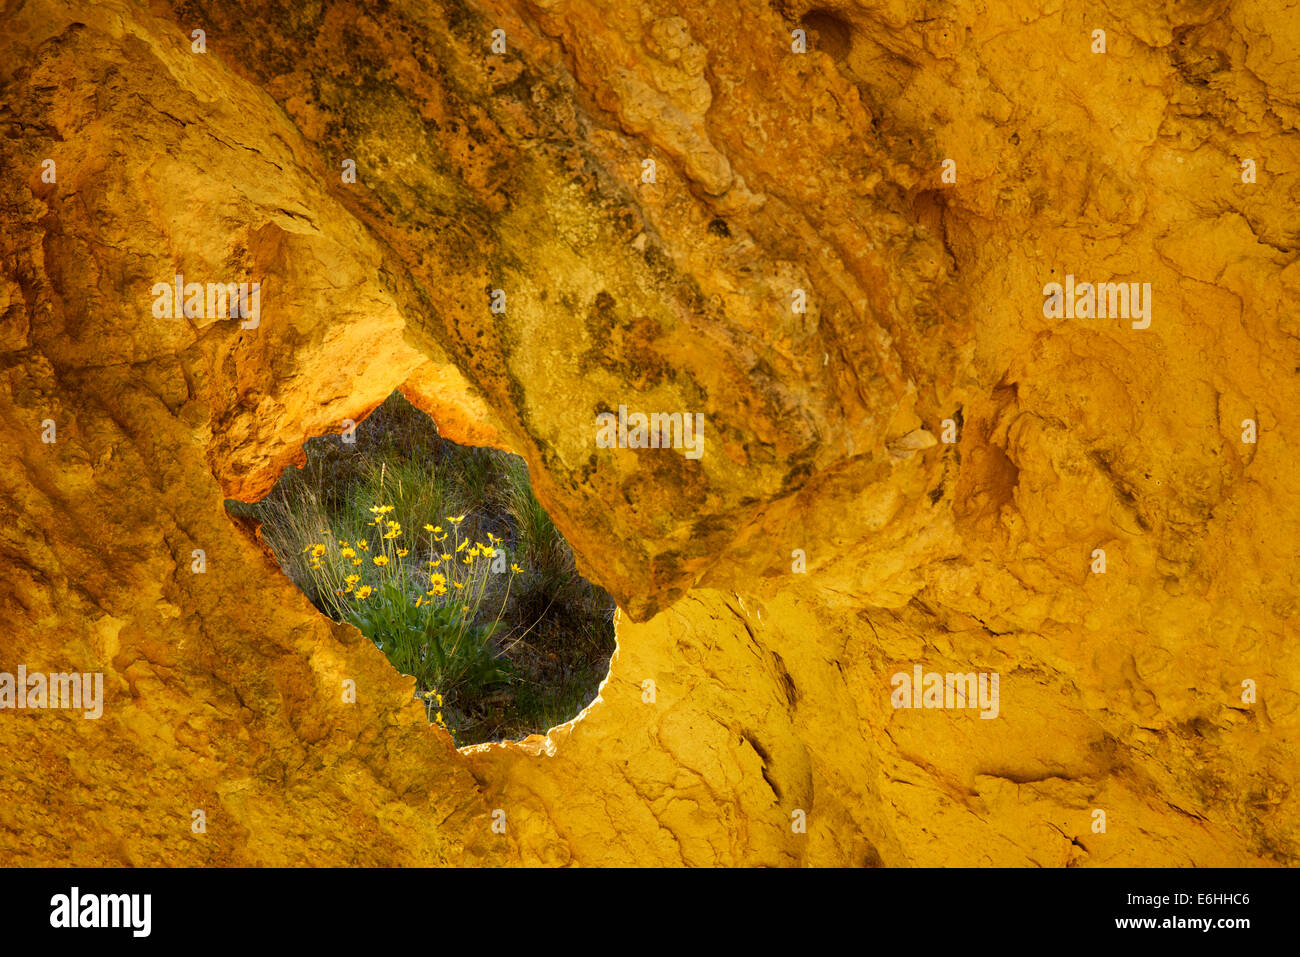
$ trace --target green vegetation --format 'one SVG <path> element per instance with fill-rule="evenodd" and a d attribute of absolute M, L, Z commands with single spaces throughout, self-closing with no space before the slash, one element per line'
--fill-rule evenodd
<path fill-rule="evenodd" d="M 268 496 L 258 503 L 226 502 L 231 514 L 259 522 L 263 539 L 285 571 L 319 610 L 333 619 L 353 624 L 375 643 L 401 673 L 414 676 L 432 720 L 449 729 L 458 745 L 525 736 L 569 720 L 593 699 L 613 651 L 612 599 L 576 574 L 572 552 L 531 491 L 526 465 L 518 457 L 493 450 L 461 447 L 439 437 L 433 422 L 396 392 L 357 428 L 353 445 L 334 435 L 311 439 L 305 446 L 307 461 L 301 469 L 289 468 Z"/>

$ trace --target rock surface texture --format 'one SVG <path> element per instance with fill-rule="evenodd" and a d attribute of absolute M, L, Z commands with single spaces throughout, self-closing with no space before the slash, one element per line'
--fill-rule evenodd
<path fill-rule="evenodd" d="M 9 1 L 0 26 L 0 438 L 0 671 L 103 672 L 104 715 L 95 721 L 68 710 L 0 710 L 0 862 L 9 864 L 960 865 L 1268 865 L 1300 863 L 1300 657 L 1300 468 L 1300 5 L 1282 0 L 1140 3 L 696 0 L 563 0 L 69 3 Z M 598 700 L 575 721 L 519 743 L 456 749 L 369 640 L 318 615 L 222 501 L 263 496 L 309 438 L 360 418 L 398 387 L 454 440 L 516 450 L 587 575 L 619 600 L 618 649 Z M 704 453 L 596 447 L 596 414 L 628 411 L 704 413 Z M 893 675 L 925 672 L 998 674 L 998 716 L 967 708 L 894 708 Z M 155 283 L 261 282 L 259 321 L 155 313 Z M 1150 283 L 1150 321 L 1054 312 L 1043 287 L 1072 281 Z"/>

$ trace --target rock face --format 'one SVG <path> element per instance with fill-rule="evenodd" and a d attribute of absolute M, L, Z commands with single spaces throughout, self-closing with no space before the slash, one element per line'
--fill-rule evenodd
<path fill-rule="evenodd" d="M 96 2 L 79 10 L 40 0 L 4 12 L 0 307 L 0 608 L 0 671 L 104 673 L 103 717 L 56 709 L 0 710 L 0 861 L 21 864 L 1290 865 L 1299 862 L 1299 439 L 1300 13 L 1265 0 L 1153 5 L 962 4 L 711 0 L 316 3 Z M 453 439 L 519 451 L 585 573 L 620 601 L 619 648 L 598 700 L 578 720 L 522 742 L 456 751 L 380 653 L 353 629 L 322 619 L 221 503 L 266 492 L 306 439 L 358 420 L 398 386 Z M 702 412 L 704 451 L 597 447 L 596 414 Z M 996 718 L 972 707 L 894 707 L 915 670 L 999 677 Z M 174 276 L 188 283 L 261 283 L 256 318 L 171 308 Z M 1136 282 L 1130 315 L 1101 310 L 1046 286 Z"/>

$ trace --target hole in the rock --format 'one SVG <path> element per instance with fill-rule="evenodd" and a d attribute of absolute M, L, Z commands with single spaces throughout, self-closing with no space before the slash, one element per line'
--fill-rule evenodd
<path fill-rule="evenodd" d="M 258 503 L 226 502 L 231 515 L 260 522 L 261 536 L 284 571 L 324 615 L 354 624 L 382 650 L 399 672 L 414 676 L 431 720 L 449 729 L 457 746 L 524 737 L 572 719 L 593 700 L 608 670 L 615 643 L 612 598 L 576 572 L 572 551 L 533 495 L 523 459 L 497 450 L 460 446 L 441 437 L 433 421 L 396 393 L 355 428 L 352 443 L 337 435 L 317 437 L 304 444 L 305 465 L 287 469 L 271 492 Z"/>
<path fill-rule="evenodd" d="M 848 22 L 841 17 L 829 11 L 821 10 L 813 10 L 801 17 L 801 25 L 808 33 L 811 46 L 826 53 L 837 61 L 845 59 L 850 52 L 852 45 L 852 30 Z"/>

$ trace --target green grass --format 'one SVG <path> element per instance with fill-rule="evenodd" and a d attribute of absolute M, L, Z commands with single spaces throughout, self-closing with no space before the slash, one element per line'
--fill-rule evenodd
<path fill-rule="evenodd" d="M 526 464 L 518 457 L 508 456 L 501 469 L 497 500 L 500 505 L 512 518 L 517 536 L 520 553 L 535 567 L 545 567 L 549 569 L 561 569 L 573 566 L 570 550 L 548 515 L 538 502 L 532 491 Z"/>
<path fill-rule="evenodd" d="M 433 422 L 395 393 L 357 428 L 352 445 L 330 435 L 307 441 L 304 467 L 287 469 L 273 490 L 259 503 L 227 502 L 230 513 L 260 521 L 261 534 L 282 568 L 319 610 L 335 620 L 352 622 L 376 642 L 400 672 L 417 677 L 417 693 L 426 694 L 431 717 L 450 729 L 458 745 L 520 737 L 571 719 L 590 702 L 607 671 L 613 648 L 613 600 L 577 574 L 571 550 L 532 492 L 523 460 L 497 450 L 461 447 L 439 437 Z M 430 567 L 444 548 L 422 529 L 428 523 L 476 542 L 495 541 L 521 569 L 518 573 L 488 573 L 486 555 L 455 569 L 475 595 L 468 614 L 453 597 L 469 591 L 428 592 Z M 390 506 L 382 521 L 395 521 L 403 531 L 397 540 L 384 541 L 371 508 Z M 344 591 L 343 573 L 364 573 L 354 587 L 375 587 L 363 602 Z M 365 561 L 355 568 L 341 556 L 341 538 Z M 390 562 L 380 570 L 372 567 L 373 556 L 385 551 Z M 326 546 L 320 558 L 312 559 L 310 545 Z M 453 529 L 446 518 L 464 515 L 464 521 Z M 372 551 L 354 548 L 363 539 Z"/>

